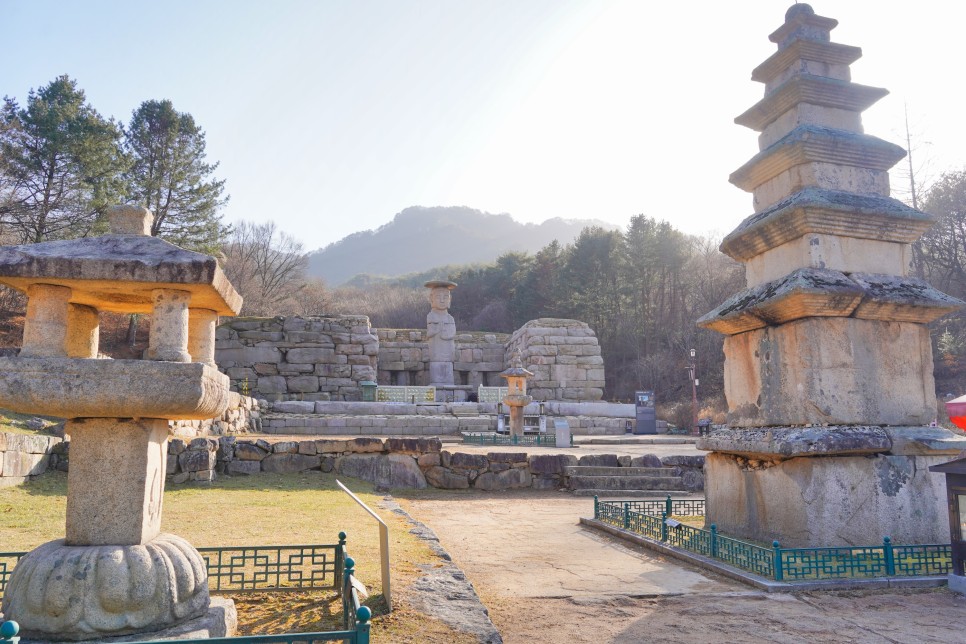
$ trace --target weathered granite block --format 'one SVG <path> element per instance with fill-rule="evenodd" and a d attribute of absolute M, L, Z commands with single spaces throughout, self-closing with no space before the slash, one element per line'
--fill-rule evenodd
<path fill-rule="evenodd" d="M 517 468 L 512 468 L 502 472 L 485 472 L 477 477 L 474 483 L 474 488 L 485 490 L 498 490 L 529 487 L 531 484 L 531 473 L 525 469 Z"/>
<path fill-rule="evenodd" d="M 529 466 L 531 471 L 535 474 L 545 475 L 560 474 L 563 470 L 559 456 L 551 454 L 543 454 L 541 455 L 531 455 L 529 458 Z"/>
<path fill-rule="evenodd" d="M 260 461 L 268 455 L 270 451 L 263 448 L 252 443 L 246 442 L 237 442 L 234 449 L 234 455 L 236 459 L 247 461 Z"/>
<path fill-rule="evenodd" d="M 927 424 L 935 418 L 936 406 L 932 356 L 928 328 L 918 324 L 847 318 L 811 318 L 727 337 L 724 344 L 726 361 L 725 388 L 729 406 L 729 422 L 732 427 L 751 427 L 817 424 L 891 425 L 910 426 Z"/>
<path fill-rule="evenodd" d="M 261 462 L 257 460 L 235 460 L 228 463 L 226 467 L 226 472 L 230 475 L 248 475 L 255 474 L 261 471 Z"/>
<path fill-rule="evenodd" d="M 426 470 L 425 475 L 427 482 L 435 488 L 444 489 L 467 489 L 470 487 L 468 475 L 465 473 L 457 473 L 443 467 L 437 466 L 433 466 Z"/>
<path fill-rule="evenodd" d="M 579 457 L 577 465 L 582 466 L 609 467 L 619 467 L 620 465 L 616 454 L 591 454 Z"/>
<path fill-rule="evenodd" d="M 438 437 L 429 437 L 425 438 L 388 438 L 385 444 L 386 450 L 392 453 L 411 454 L 420 454 L 428 452 L 439 452 L 442 448 L 442 444 Z"/>
<path fill-rule="evenodd" d="M 271 454 L 261 461 L 261 469 L 266 472 L 285 473 L 294 473 L 319 467 L 320 461 L 318 456 L 313 456 L 295 453 L 280 453 L 276 454 Z"/>
<path fill-rule="evenodd" d="M 441 452 L 443 466 L 453 469 L 475 470 L 482 471 L 488 468 L 488 459 L 481 455 L 458 452 L 455 453 Z"/>
<path fill-rule="evenodd" d="M 189 450 L 184 452 L 177 457 L 181 471 L 186 472 L 197 472 L 214 469 L 216 462 L 216 456 L 213 451 L 201 450 Z"/>
<path fill-rule="evenodd" d="M 891 536 L 895 543 L 941 543 L 949 538 L 943 476 L 927 472 L 927 467 L 948 460 L 948 456 L 895 456 L 891 455 L 812 457 L 801 457 L 775 462 L 761 462 L 753 466 L 750 462 L 731 455 L 713 453 L 707 456 L 705 490 L 708 507 L 707 522 L 716 524 L 722 533 L 767 542 L 777 538 L 786 547 L 825 545 L 869 545 L 875 542 L 869 535 Z"/>

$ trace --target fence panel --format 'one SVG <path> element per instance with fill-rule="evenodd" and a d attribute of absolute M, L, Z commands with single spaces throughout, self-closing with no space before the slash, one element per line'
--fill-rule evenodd
<path fill-rule="evenodd" d="M 781 548 L 783 574 L 786 580 L 807 580 L 876 577 L 888 576 L 885 553 L 882 546 L 863 547 L 801 548 Z"/>
<path fill-rule="evenodd" d="M 951 544 L 941 544 L 931 545 L 892 545 L 894 558 L 895 574 L 901 576 L 946 575 L 952 571 L 952 559 Z"/>
<path fill-rule="evenodd" d="M 682 523 L 674 527 L 669 526 L 666 531 L 667 535 L 666 543 L 706 556 L 712 556 L 712 532 L 705 530 L 696 528 Z"/>
<path fill-rule="evenodd" d="M 661 527 L 662 521 L 660 518 L 637 512 L 628 511 L 629 525 L 629 529 L 635 532 L 660 541 L 662 531 Z"/>
<path fill-rule="evenodd" d="M 341 565 L 337 545 L 301 545 L 295 546 L 197 548 L 207 565 L 210 590 L 220 592 L 261 590 L 326 589 L 339 589 L 339 576 L 337 572 Z"/>
<path fill-rule="evenodd" d="M 775 575 L 774 562 L 774 550 L 724 536 L 718 534 L 716 547 L 717 557 L 723 561 L 730 564 L 773 579 Z"/>

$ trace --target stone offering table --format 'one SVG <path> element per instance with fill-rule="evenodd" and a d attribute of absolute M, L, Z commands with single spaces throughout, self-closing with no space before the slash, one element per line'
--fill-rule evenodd
<path fill-rule="evenodd" d="M 783 25 L 769 37 L 779 50 L 752 72 L 752 79 L 765 84 L 765 97 L 735 121 L 759 132 L 760 152 L 730 176 L 733 184 L 753 193 L 755 213 L 724 239 L 720 250 L 745 264 L 747 287 L 699 320 L 699 325 L 725 333 L 725 385 L 731 427 L 699 440 L 698 447 L 712 452 L 706 460 L 708 521 L 729 534 L 765 541 L 779 538 L 784 546 L 823 546 L 879 543 L 887 534 L 897 543 L 939 543 L 948 538 L 942 481 L 927 468 L 966 447 L 965 440 L 941 428 L 927 427 L 937 413 L 928 322 L 963 305 L 910 274 L 912 245 L 932 223 L 932 218 L 889 197 L 888 169 L 904 156 L 904 149 L 863 132 L 860 113 L 888 92 L 852 82 L 849 65 L 861 56 L 861 49 L 829 41 L 837 21 L 817 15 L 806 3 L 789 8 Z"/>
<path fill-rule="evenodd" d="M 160 532 L 167 450 L 168 420 L 206 419 L 222 414 L 228 406 L 228 378 L 214 368 L 214 335 L 218 315 L 236 315 L 242 302 L 212 257 L 184 250 L 149 235 L 152 213 L 142 208 L 120 205 L 109 212 L 111 233 L 98 237 L 0 248 L 0 282 L 25 292 L 28 298 L 23 344 L 19 356 L 0 358 L 0 407 L 20 412 L 66 417 L 71 443 L 71 465 L 68 476 L 66 538 L 44 544 L 21 559 L 12 574 L 3 597 L 3 615 L 20 623 L 23 636 L 39 639 L 84 640 L 159 631 L 205 615 L 210 607 L 205 563 L 199 553 L 182 538 Z M 150 313 L 151 327 L 147 360 L 98 359 L 98 312 Z M 210 634 L 227 634 L 225 625 Z"/>

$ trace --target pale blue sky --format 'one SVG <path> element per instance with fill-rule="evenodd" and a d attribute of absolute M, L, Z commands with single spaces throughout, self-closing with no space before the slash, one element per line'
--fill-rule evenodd
<path fill-rule="evenodd" d="M 75 78 L 99 112 L 127 121 L 142 100 L 166 98 L 193 115 L 208 133 L 208 149 L 232 197 L 224 213 L 229 220 L 274 220 L 313 250 L 359 229 L 377 227 L 410 205 L 465 205 L 535 223 L 554 216 L 603 219 L 622 226 L 637 212 L 665 219 L 689 233 L 728 232 L 751 211 L 751 196 L 728 184 L 727 176 L 757 151 L 756 135 L 732 120 L 761 97 L 762 86 L 749 80 L 751 70 L 775 49 L 766 36 L 781 24 L 789 0 L 693 0 L 689 2 L 518 0 L 248 2 L 211 0 L 150 2 L 0 0 L 0 93 L 24 100 L 28 91 L 65 72 Z M 866 113 L 866 131 L 897 143 L 906 101 L 934 173 L 966 165 L 966 128 L 962 127 L 963 8 L 946 0 L 814 1 L 816 12 L 840 20 L 832 40 L 862 47 L 866 56 L 853 66 L 853 81 L 890 88 L 892 94 Z"/>

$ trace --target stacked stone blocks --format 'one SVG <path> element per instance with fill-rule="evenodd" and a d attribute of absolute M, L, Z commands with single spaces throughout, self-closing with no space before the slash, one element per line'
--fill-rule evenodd
<path fill-rule="evenodd" d="M 52 455 L 55 446 L 62 444 L 63 440 L 57 437 L 25 434 L 0 432 L 0 488 L 20 484 L 45 472 L 49 466 L 56 467 L 57 461 Z"/>
<path fill-rule="evenodd" d="M 215 354 L 219 369 L 230 377 L 233 390 L 274 401 L 360 401 L 362 381 L 375 381 L 382 385 L 430 386 L 429 348 L 425 329 L 372 329 L 366 316 L 296 317 L 236 318 L 217 328 Z M 521 350 L 524 366 L 536 374 L 530 390 L 536 400 L 601 401 L 605 384 L 603 361 L 595 334 L 589 326 L 576 320 L 543 318 L 529 322 L 513 334 L 471 332 L 456 334 L 453 370 L 456 387 L 505 386 L 500 375 L 517 349 Z"/>
<path fill-rule="evenodd" d="M 604 365 L 597 339 L 592 329 L 585 323 L 574 320 L 550 318 L 540 318 L 529 322 L 512 334 L 506 346 L 505 360 L 509 364 L 509 356 L 520 350 L 523 365 L 535 375 L 528 384 L 528 392 L 536 400 L 594 401 L 602 399 L 605 384 Z"/>
<path fill-rule="evenodd" d="M 360 382 L 375 380 L 379 342 L 366 316 L 296 317 L 281 318 L 236 318 L 217 328 L 215 349 L 219 368 L 229 376 L 234 391 L 257 393 L 261 397 L 277 400 L 297 399 L 309 401 L 328 400 L 359 400 L 361 393 Z"/>

